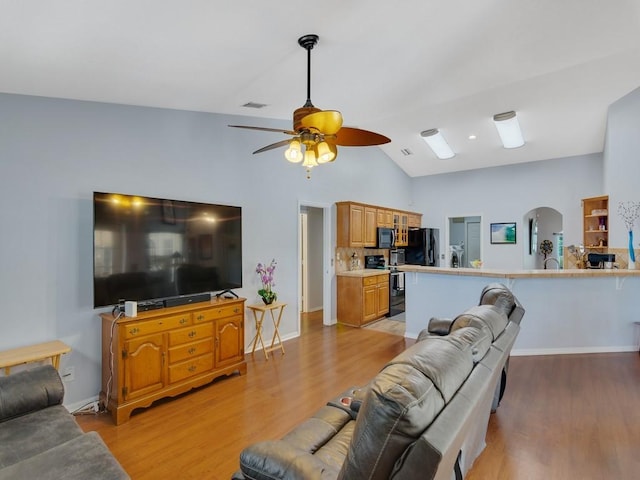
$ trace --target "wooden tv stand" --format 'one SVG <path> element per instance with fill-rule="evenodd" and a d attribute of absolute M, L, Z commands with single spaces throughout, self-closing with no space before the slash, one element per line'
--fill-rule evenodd
<path fill-rule="evenodd" d="M 244 298 L 234 299 L 214 299 L 210 301 L 143 312 L 134 318 L 121 316 L 117 318 L 108 313 L 101 314 L 102 324 L 102 389 L 99 400 L 111 413 L 116 425 L 127 422 L 133 409 L 149 406 L 158 399 L 177 395 L 206 384 L 218 377 L 235 373 L 246 374 L 247 368 L 244 356 Z"/>

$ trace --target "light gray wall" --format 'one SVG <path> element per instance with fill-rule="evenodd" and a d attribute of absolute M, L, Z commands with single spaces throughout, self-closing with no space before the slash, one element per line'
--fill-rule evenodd
<path fill-rule="evenodd" d="M 623 221 L 617 212 L 618 203 L 631 201 L 640 202 L 640 192 L 638 186 L 640 182 L 640 88 L 635 90 L 611 105 L 609 109 L 604 157 L 604 194 L 609 194 L 609 244 L 622 248 L 627 246 L 628 238 L 627 230 Z M 636 221 L 634 231 L 634 247 L 638 249 L 640 221 Z"/>
<path fill-rule="evenodd" d="M 283 138 L 278 134 L 228 128 L 231 123 L 290 128 L 289 122 L 273 122 L 253 118 L 13 95 L 0 94 L 0 295 L 3 315 L 0 320 L 0 350 L 58 338 L 70 344 L 74 351 L 62 358 L 62 366 L 75 365 L 75 382 L 67 384 L 66 404 L 97 396 L 100 389 L 100 311 L 92 309 L 92 191 L 111 191 L 167 198 L 236 205 L 243 207 L 243 288 L 236 292 L 252 303 L 258 300 L 259 281 L 254 265 L 277 258 L 276 278 L 279 299 L 292 305 L 285 312 L 280 330 L 284 338 L 298 333 L 297 293 L 299 204 L 331 204 L 340 200 L 353 200 L 408 209 L 410 179 L 377 148 L 342 148 L 335 163 L 314 169 L 311 180 L 306 179 L 303 167 L 285 162 L 282 149 L 251 155 L 255 149 Z M 247 316 L 246 343 L 254 336 L 253 322 Z M 382 184 L 387 188 L 370 188 Z"/>
<path fill-rule="evenodd" d="M 550 207 L 559 211 L 564 219 L 565 245 L 582 243 L 582 221 L 581 198 L 603 194 L 602 175 L 602 153 L 566 158 L 416 178 L 412 182 L 412 210 L 423 213 L 423 225 L 440 229 L 441 244 L 444 240 L 444 232 L 447 217 L 478 215 L 482 216 L 482 259 L 484 268 L 496 268 L 517 269 L 523 268 L 524 245 L 528 240 L 523 218 L 526 212 L 539 207 Z M 501 222 L 517 222 L 517 245 L 490 244 L 489 224 Z"/>
<path fill-rule="evenodd" d="M 314 311 L 321 310 L 323 306 L 323 258 L 322 254 L 323 236 L 323 213 L 322 209 L 316 208 L 308 208 L 308 281 L 309 279 L 308 292 L 307 307 L 309 311 Z"/>

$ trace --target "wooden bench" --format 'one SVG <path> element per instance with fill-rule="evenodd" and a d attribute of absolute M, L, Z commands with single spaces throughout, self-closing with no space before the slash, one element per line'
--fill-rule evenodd
<path fill-rule="evenodd" d="M 50 359 L 53 366 L 58 370 L 60 361 L 60 356 L 71 351 L 70 347 L 64 343 L 58 340 L 54 340 L 49 342 L 18 348 L 0 352 L 0 368 L 4 368 L 6 375 L 9 375 L 11 367 L 23 364 Z"/>

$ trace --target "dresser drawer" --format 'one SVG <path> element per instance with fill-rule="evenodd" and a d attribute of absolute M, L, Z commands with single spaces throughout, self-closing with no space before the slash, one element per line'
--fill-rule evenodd
<path fill-rule="evenodd" d="M 207 372 L 213 370 L 213 354 L 211 353 L 184 362 L 169 366 L 169 383 L 171 384 L 195 375 Z"/>
<path fill-rule="evenodd" d="M 153 320 L 139 321 L 127 323 L 122 325 L 124 332 L 124 338 L 128 339 L 165 331 L 183 326 L 191 325 L 191 315 L 187 313 L 182 315 L 178 315 L 159 317 Z"/>
<path fill-rule="evenodd" d="M 213 338 L 209 336 L 209 338 L 192 343 L 170 348 L 169 351 L 169 363 L 172 364 L 196 357 L 213 351 Z"/>
<path fill-rule="evenodd" d="M 213 336 L 213 324 L 209 322 L 201 324 L 179 329 L 169 332 L 169 346 L 171 347 L 187 343 L 190 343 Z"/>
<path fill-rule="evenodd" d="M 233 304 L 213 308 L 209 308 L 205 310 L 201 310 L 193 312 L 193 319 L 195 323 L 203 322 L 231 316 L 241 314 L 243 309 L 241 304 Z"/>

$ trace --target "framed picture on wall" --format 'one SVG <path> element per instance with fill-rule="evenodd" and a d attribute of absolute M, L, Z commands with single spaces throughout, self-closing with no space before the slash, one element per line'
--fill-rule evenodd
<path fill-rule="evenodd" d="M 506 223 L 490 223 L 490 240 L 491 244 L 516 244 L 516 222 L 510 222 Z"/>

